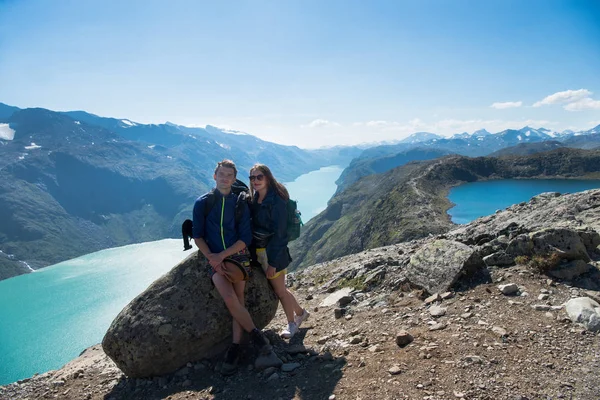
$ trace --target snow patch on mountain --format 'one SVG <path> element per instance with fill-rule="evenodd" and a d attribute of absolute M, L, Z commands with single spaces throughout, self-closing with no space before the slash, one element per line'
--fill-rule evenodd
<path fill-rule="evenodd" d="M 11 129 L 9 125 L 10 124 L 0 124 L 0 139 L 5 140 L 13 140 L 14 138 L 15 130 Z"/>

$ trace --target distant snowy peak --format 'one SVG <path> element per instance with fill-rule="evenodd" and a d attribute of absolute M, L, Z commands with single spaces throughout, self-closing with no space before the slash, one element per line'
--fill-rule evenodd
<path fill-rule="evenodd" d="M 9 125 L 10 124 L 0 123 L 0 140 L 14 140 L 15 130 L 11 129 Z"/>
<path fill-rule="evenodd" d="M 121 126 L 126 128 L 129 127 L 137 126 L 138 124 L 127 119 L 121 119 L 120 122 L 122 124 Z"/>
<path fill-rule="evenodd" d="M 232 130 L 233 129 L 223 128 L 219 127 L 210 125 L 206 125 L 205 129 L 209 131 L 212 129 L 220 131 L 223 133 L 238 135 L 249 135 L 251 134 L 242 131 Z"/>
<path fill-rule="evenodd" d="M 412 134 L 406 138 L 400 141 L 400 143 L 404 143 L 411 144 L 417 143 L 424 142 L 437 139 L 442 139 L 443 137 L 439 135 L 433 133 L 425 132 L 417 132 Z"/>
<path fill-rule="evenodd" d="M 476 131 L 471 135 L 474 137 L 481 137 L 490 135 L 492 134 L 485 129 L 481 129 Z"/>
<path fill-rule="evenodd" d="M 532 128 L 528 126 L 526 126 L 521 129 L 518 131 L 526 137 L 548 138 L 551 136 L 546 133 L 547 129 L 543 128 L 538 129 Z"/>
<path fill-rule="evenodd" d="M 463 133 L 455 134 L 452 137 L 451 135 L 451 139 L 467 139 L 471 137 L 470 133 L 464 132 Z"/>

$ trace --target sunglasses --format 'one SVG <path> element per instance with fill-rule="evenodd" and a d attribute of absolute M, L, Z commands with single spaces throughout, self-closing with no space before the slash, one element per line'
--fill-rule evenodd
<path fill-rule="evenodd" d="M 262 180 L 266 177 L 265 176 L 264 174 L 259 174 L 255 175 L 251 175 L 250 174 L 249 179 L 251 182 L 255 180 L 260 181 L 264 181 Z"/>

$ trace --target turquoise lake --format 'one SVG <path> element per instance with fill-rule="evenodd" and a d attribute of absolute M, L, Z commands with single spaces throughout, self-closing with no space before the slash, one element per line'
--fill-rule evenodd
<path fill-rule="evenodd" d="M 79 355 L 84 349 L 101 341 L 110 324 L 123 307 L 155 281 L 192 252 L 182 252 L 182 239 L 167 239 L 159 241 L 132 245 L 100 251 L 42 269 L 37 272 L 0 281 L 0 386 L 60 367 Z M 323 210 L 336 189 L 335 181 L 339 178 L 343 168 L 331 165 L 301 176 L 294 181 L 285 183 L 292 197 L 297 200 L 304 223 Z"/>
<path fill-rule="evenodd" d="M 592 189 L 600 188 L 600 180 L 556 180 L 552 179 L 542 180 L 526 179 L 528 180 L 501 180 L 474 182 L 465 184 L 452 188 L 447 198 L 456 205 L 448 211 L 452 221 L 457 224 L 463 224 L 468 223 L 480 217 L 492 214 L 497 210 L 506 208 L 514 204 L 530 200 L 534 196 L 544 192 L 572 193 Z"/>
<path fill-rule="evenodd" d="M 285 185 L 290 193 L 290 197 L 298 201 L 298 208 L 301 212 L 303 222 L 305 223 L 325 209 L 329 200 L 335 193 L 337 188 L 335 182 L 340 176 L 344 168 L 337 166 L 328 166 L 312 172 L 302 175 L 292 182 L 286 182 Z"/>

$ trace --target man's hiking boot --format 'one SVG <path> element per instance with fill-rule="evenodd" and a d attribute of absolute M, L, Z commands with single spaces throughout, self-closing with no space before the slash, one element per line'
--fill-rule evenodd
<path fill-rule="evenodd" d="M 255 328 L 255 329 L 250 332 L 251 339 L 253 344 L 259 352 L 259 355 L 268 355 L 272 351 L 272 347 L 269 343 L 268 339 L 265 337 L 264 333 Z"/>
<path fill-rule="evenodd" d="M 298 330 L 298 325 L 294 322 L 289 322 L 288 325 L 287 329 L 285 329 L 281 332 L 281 336 L 282 338 L 289 339 L 295 335 L 295 334 Z"/>
<path fill-rule="evenodd" d="M 298 329 L 301 326 L 302 322 L 306 320 L 310 315 L 310 313 L 305 309 L 303 309 L 303 314 L 295 316 L 294 321 Z"/>
<path fill-rule="evenodd" d="M 239 356 L 239 345 L 235 344 L 232 344 L 227 351 L 225 355 L 225 359 L 223 362 L 221 369 L 221 375 L 231 375 L 235 373 L 237 369 L 237 365 Z"/>

